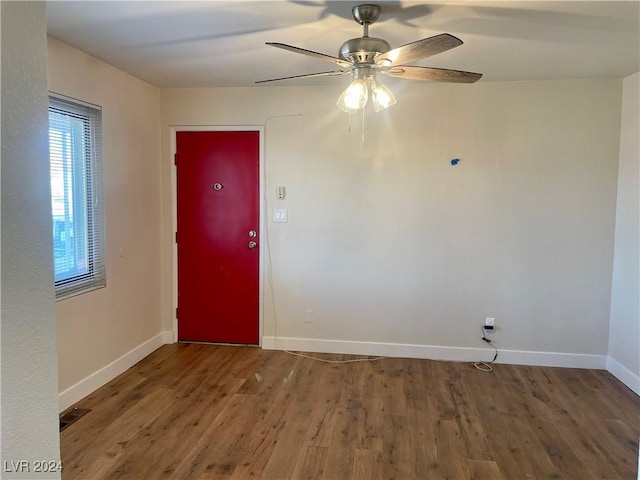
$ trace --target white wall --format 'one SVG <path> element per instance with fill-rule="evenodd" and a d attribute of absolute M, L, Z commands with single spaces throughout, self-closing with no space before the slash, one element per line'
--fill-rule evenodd
<path fill-rule="evenodd" d="M 160 219 L 161 186 L 160 153 L 160 90 L 50 37 L 48 45 L 49 90 L 98 105 L 102 107 L 107 287 L 102 289 L 57 302 L 58 340 L 61 409 L 93 390 L 162 344 L 160 301 L 160 238 L 162 234 Z"/>
<path fill-rule="evenodd" d="M 42 474 L 34 472 L 35 461 L 60 461 L 58 424 L 57 393 L 56 325 L 54 316 L 51 205 L 48 160 L 48 138 L 46 50 L 46 18 L 44 2 L 2 2 L 1 6 L 2 112 L 1 219 L 2 223 L 1 240 L 2 265 L 1 274 L 1 325 L 2 413 L 1 428 L 2 448 L 0 458 L 3 478 L 60 478 L 60 472 Z M 12 462 L 26 461 L 18 474 Z"/>
<path fill-rule="evenodd" d="M 495 317 L 498 329 L 494 336 L 503 361 L 604 367 L 607 355 L 622 82 L 618 80 L 585 80 L 462 85 L 393 83 L 399 103 L 384 113 L 366 115 L 365 140 L 361 141 L 360 116 L 353 116 L 348 131 L 348 116 L 333 106 L 342 87 L 284 87 L 163 90 L 163 221 L 166 240 L 171 238 L 171 161 L 169 157 L 169 125 L 266 125 L 267 208 L 284 207 L 290 212 L 288 224 L 269 223 L 279 345 L 314 350 L 335 350 L 464 359 L 484 352 L 479 329 L 486 315 Z M 163 311 L 171 312 L 172 241 L 163 244 Z M 268 286 L 265 298 L 265 345 L 274 346 L 274 318 Z M 278 203 L 273 196 L 277 185 L 287 186 L 288 198 Z M 304 323 L 305 310 L 312 310 L 313 324 Z M 163 318 L 165 330 L 171 327 L 171 316 Z M 449 165 L 452 158 L 462 159 L 456 167 Z M 301 117 L 276 118 L 301 113 Z"/>
<path fill-rule="evenodd" d="M 622 114 L 616 214 L 615 237 L 609 344 L 609 356 L 608 369 L 640 395 L 640 318 L 639 314 L 640 300 L 640 284 L 639 280 L 640 258 L 639 253 L 640 187 L 640 102 L 639 98 L 640 84 L 640 73 L 624 78 L 623 87 Z"/>

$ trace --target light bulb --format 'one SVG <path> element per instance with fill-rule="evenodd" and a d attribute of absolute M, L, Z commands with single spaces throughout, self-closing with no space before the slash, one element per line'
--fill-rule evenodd
<path fill-rule="evenodd" d="M 374 79 L 371 85 L 372 90 L 374 110 L 378 112 L 391 106 L 397 103 L 397 101 L 392 93 L 388 87 L 382 84 L 378 84 Z"/>
<path fill-rule="evenodd" d="M 368 100 L 368 91 L 366 82 L 361 78 L 356 78 L 344 91 L 341 95 L 337 103 L 337 106 L 344 111 L 352 113 L 363 108 Z"/>

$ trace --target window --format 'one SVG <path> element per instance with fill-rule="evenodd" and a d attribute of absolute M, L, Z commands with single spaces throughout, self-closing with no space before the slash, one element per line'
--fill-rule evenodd
<path fill-rule="evenodd" d="M 98 107 L 55 95 L 49 97 L 49 132 L 54 264 L 56 298 L 60 299 L 106 286 L 103 224 L 101 154 L 101 111 Z"/>

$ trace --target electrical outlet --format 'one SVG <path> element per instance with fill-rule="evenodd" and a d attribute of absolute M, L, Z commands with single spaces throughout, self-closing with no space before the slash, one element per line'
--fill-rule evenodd
<path fill-rule="evenodd" d="M 491 317 L 486 317 L 485 320 L 485 327 L 484 325 L 485 330 L 494 330 L 495 328 L 495 318 Z"/>
<path fill-rule="evenodd" d="M 304 323 L 309 324 L 313 323 L 313 311 L 308 309 L 304 311 Z"/>

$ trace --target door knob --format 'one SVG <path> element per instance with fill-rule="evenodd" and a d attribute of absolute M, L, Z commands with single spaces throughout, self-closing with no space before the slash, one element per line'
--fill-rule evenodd
<path fill-rule="evenodd" d="M 257 247 L 257 243 L 254 241 L 249 241 L 248 244 L 248 248 L 251 249 L 255 249 Z"/>
<path fill-rule="evenodd" d="M 254 230 L 250 230 L 248 233 L 249 237 L 251 238 L 255 238 L 257 236 L 257 232 Z"/>

